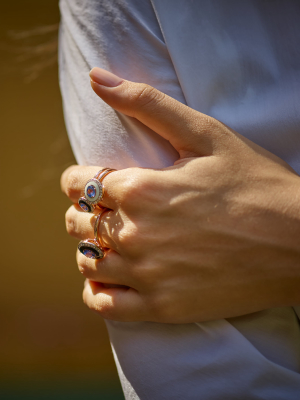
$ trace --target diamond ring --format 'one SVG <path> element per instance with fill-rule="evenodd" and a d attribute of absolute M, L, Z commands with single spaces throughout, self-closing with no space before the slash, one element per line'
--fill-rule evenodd
<path fill-rule="evenodd" d="M 102 216 L 109 209 L 103 209 L 97 216 L 95 221 L 94 228 L 94 239 L 87 239 L 79 242 L 78 247 L 79 251 L 88 258 L 95 259 L 99 259 L 103 258 L 105 254 L 104 250 L 104 246 L 101 240 L 98 236 L 98 229 Z"/>
<path fill-rule="evenodd" d="M 86 197 L 82 197 L 77 201 L 82 210 L 86 212 L 92 212 L 95 207 L 99 207 L 98 204 L 102 199 L 104 195 L 104 186 L 102 182 L 105 177 L 110 173 L 116 171 L 115 169 L 103 168 L 91 179 L 86 183 L 84 191 Z"/>

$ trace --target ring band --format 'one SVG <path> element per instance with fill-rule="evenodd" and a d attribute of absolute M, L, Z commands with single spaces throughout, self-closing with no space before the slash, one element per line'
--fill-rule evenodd
<path fill-rule="evenodd" d="M 101 183 L 105 177 L 106 176 L 110 173 L 116 171 L 115 169 L 106 168 L 106 169 L 100 171 L 102 172 L 97 174 L 99 175 L 95 178 L 98 179 Z"/>
<path fill-rule="evenodd" d="M 104 195 L 104 186 L 102 183 L 103 179 L 110 173 L 116 171 L 115 169 L 107 168 L 102 168 L 95 176 L 86 183 L 84 191 L 85 195 L 78 200 L 78 203 L 82 210 L 86 212 L 92 212 L 96 207 L 103 208 L 97 204 L 101 201 Z"/>
<path fill-rule="evenodd" d="M 88 258 L 94 259 L 98 259 L 103 258 L 105 254 L 104 250 L 105 246 L 103 244 L 101 239 L 98 234 L 98 230 L 99 226 L 102 216 L 108 209 L 103 209 L 97 216 L 95 221 L 94 228 L 94 239 L 87 239 L 79 242 L 78 247 L 79 251 Z"/>
<path fill-rule="evenodd" d="M 97 178 L 93 178 L 88 181 L 85 186 L 84 193 L 85 193 L 85 197 L 91 205 L 97 205 L 102 199 L 104 195 L 104 186 L 102 183 L 103 179 L 109 174 L 117 170 L 113 169 L 108 169 L 104 171 L 103 170 L 100 174 L 99 173 Z"/>
<path fill-rule="evenodd" d="M 111 168 L 106 167 L 101 169 L 96 173 L 97 174 L 93 177 L 99 180 L 101 176 L 102 173 L 103 175 L 103 171 L 104 172 L 110 169 Z"/>
<path fill-rule="evenodd" d="M 93 239 L 85 239 L 87 240 L 80 241 L 78 245 L 78 248 L 81 253 L 88 258 L 95 259 L 100 259 L 104 257 L 105 253 L 103 249 L 99 246 L 99 242 L 98 242 Z"/>
<path fill-rule="evenodd" d="M 78 201 L 78 203 L 82 210 L 86 212 L 92 212 L 94 208 L 94 206 L 84 197 L 80 197 Z M 99 170 L 94 177 L 96 179 L 105 171 L 109 169 L 110 168 L 103 168 Z"/>
<path fill-rule="evenodd" d="M 98 241 L 102 249 L 103 248 L 104 249 L 108 247 L 106 246 L 105 246 L 101 237 L 102 236 L 98 234 L 100 233 L 98 232 L 101 221 L 103 216 L 106 212 L 110 211 L 110 210 L 106 208 L 97 215 L 96 220 L 94 226 L 94 237 L 96 241 Z"/>

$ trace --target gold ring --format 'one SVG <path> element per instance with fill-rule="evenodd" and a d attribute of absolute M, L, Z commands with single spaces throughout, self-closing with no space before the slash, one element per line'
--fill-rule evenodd
<path fill-rule="evenodd" d="M 107 212 L 111 210 L 106 208 L 105 208 L 97 215 L 96 220 L 94 226 L 94 237 L 96 241 L 98 241 L 102 249 L 103 248 L 104 249 L 108 247 L 104 245 L 101 235 L 100 236 L 98 231 L 103 215 Z"/>
<path fill-rule="evenodd" d="M 103 209 L 97 216 L 95 221 L 94 228 L 94 239 L 87 239 L 79 242 L 78 247 L 79 251 L 88 258 L 95 259 L 103 258 L 105 254 L 105 246 L 104 246 L 102 241 L 98 234 L 98 230 L 101 219 L 103 214 L 107 211 L 110 211 L 107 209 Z"/>
<path fill-rule="evenodd" d="M 116 171 L 115 169 L 108 168 L 104 168 L 98 171 L 96 175 L 86 183 L 84 191 L 85 195 L 78 200 L 78 203 L 82 210 L 86 212 L 92 212 L 96 207 L 103 208 L 97 204 L 103 199 L 104 193 L 104 186 L 102 182 L 105 177 L 110 173 Z"/>

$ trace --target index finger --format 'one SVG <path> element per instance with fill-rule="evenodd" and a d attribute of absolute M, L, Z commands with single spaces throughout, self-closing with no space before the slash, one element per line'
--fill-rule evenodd
<path fill-rule="evenodd" d="M 85 166 L 73 165 L 65 170 L 62 175 L 60 183 L 61 185 L 61 189 L 69 198 L 73 203 L 77 203 L 80 197 L 84 196 L 84 189 L 86 184 L 88 180 L 94 177 L 99 171 L 102 168 L 98 166 Z M 112 176 L 118 173 L 118 171 L 115 171 L 106 176 L 103 181 L 103 185 L 105 188 L 103 199 L 101 201 L 101 205 L 105 207 L 113 209 L 116 205 L 116 193 L 118 185 L 117 183 L 118 179 L 115 175 L 114 179 Z M 111 186 L 113 186 L 115 190 L 111 190 Z"/>

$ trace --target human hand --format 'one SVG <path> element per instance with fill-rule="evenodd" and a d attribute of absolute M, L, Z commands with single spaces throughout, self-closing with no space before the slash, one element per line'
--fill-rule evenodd
<path fill-rule="evenodd" d="M 92 260 L 76 252 L 79 269 L 87 279 L 83 295 L 86 304 L 107 319 L 126 321 L 151 321 L 173 323 L 184 323 L 231 317 L 253 312 L 270 307 L 290 305 L 299 302 L 300 223 L 299 192 L 299 177 L 284 161 L 243 137 L 220 122 L 182 104 L 147 85 L 122 80 L 107 72 L 96 68 L 91 71 L 92 88 L 107 103 L 118 111 L 137 119 L 168 140 L 179 153 L 179 158 L 175 165 L 161 170 L 131 168 L 111 173 L 105 179 L 106 194 L 100 204 L 112 210 L 105 214 L 99 228 L 99 235 L 110 250 L 102 260 Z M 75 204 L 82 195 L 85 184 L 100 168 L 75 166 L 65 170 L 61 180 L 62 189 Z M 92 238 L 95 217 L 81 211 L 77 205 L 72 205 L 65 216 L 68 233 L 79 239 Z M 110 288 L 110 284 L 123 286 Z"/>

